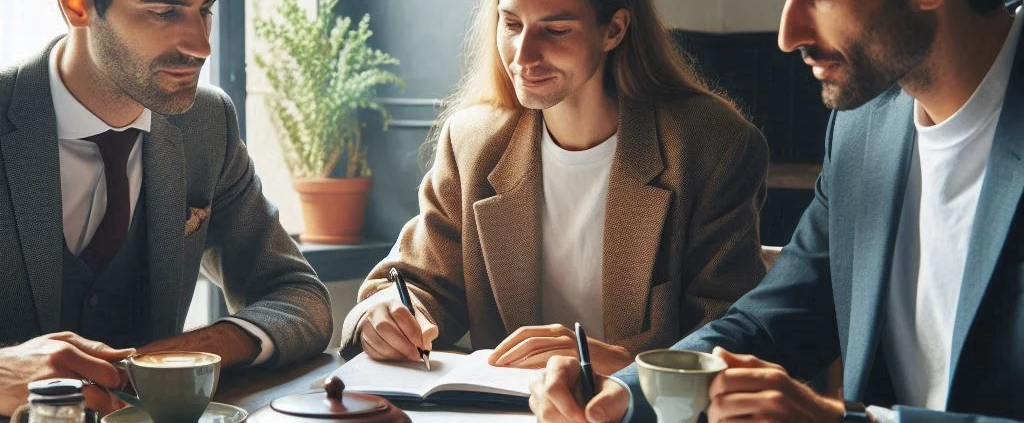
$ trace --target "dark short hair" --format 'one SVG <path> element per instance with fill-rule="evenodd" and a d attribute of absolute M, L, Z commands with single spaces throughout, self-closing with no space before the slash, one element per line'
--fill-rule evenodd
<path fill-rule="evenodd" d="M 106 11 L 108 7 L 109 7 L 113 0 L 94 0 L 95 9 L 100 17 L 104 17 Z"/>
<path fill-rule="evenodd" d="M 974 10 L 981 13 L 987 13 L 1006 6 L 1004 0 L 966 0 L 969 6 Z"/>

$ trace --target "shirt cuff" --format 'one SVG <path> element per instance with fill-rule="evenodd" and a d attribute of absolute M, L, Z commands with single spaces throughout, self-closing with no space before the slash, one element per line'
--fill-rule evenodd
<path fill-rule="evenodd" d="M 893 410 L 876 406 L 867 406 L 866 411 L 871 421 L 877 423 L 900 423 L 899 414 Z"/>
<path fill-rule="evenodd" d="M 260 340 L 260 352 L 250 365 L 251 366 L 259 365 L 269 360 L 273 355 L 275 351 L 275 347 L 273 341 L 266 332 L 257 326 L 245 320 L 229 316 L 218 319 L 217 322 L 228 322 L 236 325 L 248 332 Z"/>
<path fill-rule="evenodd" d="M 627 423 L 631 421 L 633 415 L 634 409 L 634 404 L 631 391 L 626 383 L 616 377 L 612 376 L 608 378 L 615 382 L 620 384 L 626 391 L 629 396 L 627 409 L 621 423 Z"/>

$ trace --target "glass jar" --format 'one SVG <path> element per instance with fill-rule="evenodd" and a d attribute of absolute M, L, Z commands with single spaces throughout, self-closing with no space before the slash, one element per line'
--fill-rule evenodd
<path fill-rule="evenodd" d="M 80 380 L 70 379 L 48 379 L 33 382 L 28 384 L 30 409 L 29 423 L 85 423 L 86 419 L 83 390 L 83 384 Z"/>

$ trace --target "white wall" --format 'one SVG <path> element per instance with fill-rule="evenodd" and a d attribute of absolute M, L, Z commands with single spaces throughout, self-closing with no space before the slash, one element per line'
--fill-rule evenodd
<path fill-rule="evenodd" d="M 275 0 L 245 1 L 246 25 L 245 31 L 246 43 L 246 61 L 247 89 L 246 106 L 247 118 L 246 125 L 247 145 L 256 170 L 263 183 L 263 194 L 278 207 L 281 225 L 290 233 L 301 233 L 304 229 L 299 198 L 295 190 L 287 167 L 279 140 L 280 134 L 272 121 L 267 99 L 271 89 L 263 71 L 254 61 L 255 55 L 266 52 L 267 48 L 265 43 L 255 35 L 254 22 L 256 17 L 267 17 L 274 16 L 275 6 L 279 3 Z M 312 14 L 316 4 L 314 0 L 300 0 L 299 4 L 305 7 Z"/>
<path fill-rule="evenodd" d="M 654 0 L 665 23 L 671 28 L 714 33 L 777 32 L 781 11 L 786 0 Z"/>

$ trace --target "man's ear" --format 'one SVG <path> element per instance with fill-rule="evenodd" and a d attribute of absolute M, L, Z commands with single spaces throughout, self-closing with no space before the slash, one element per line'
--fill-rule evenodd
<path fill-rule="evenodd" d="M 606 52 L 613 50 L 620 44 L 628 30 L 631 20 L 630 12 L 623 7 L 615 12 L 606 26 L 603 44 L 603 50 Z"/>
<path fill-rule="evenodd" d="M 91 16 L 95 11 L 93 0 L 58 0 L 58 3 L 69 26 L 74 27 L 83 27 L 88 26 Z"/>

